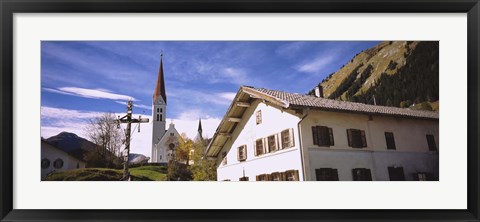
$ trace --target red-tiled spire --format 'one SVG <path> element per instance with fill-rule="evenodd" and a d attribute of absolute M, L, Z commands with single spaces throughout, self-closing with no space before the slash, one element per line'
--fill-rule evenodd
<path fill-rule="evenodd" d="M 162 97 L 166 105 L 167 100 L 166 99 L 165 84 L 163 72 L 163 54 L 161 54 L 160 66 L 159 68 L 157 80 L 153 96 L 153 101 L 154 101 L 160 96 Z"/>

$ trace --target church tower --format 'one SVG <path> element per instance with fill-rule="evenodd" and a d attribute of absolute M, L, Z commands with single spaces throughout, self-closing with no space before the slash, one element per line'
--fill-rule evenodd
<path fill-rule="evenodd" d="M 163 56 L 161 53 L 160 64 L 156 84 L 155 89 L 153 94 L 152 107 L 152 124 L 153 122 L 152 131 L 152 162 L 163 162 L 165 157 L 164 153 L 159 153 L 159 150 L 155 148 L 160 141 L 163 137 L 166 131 L 166 106 L 167 102 L 166 98 L 165 85 L 163 70 Z"/>

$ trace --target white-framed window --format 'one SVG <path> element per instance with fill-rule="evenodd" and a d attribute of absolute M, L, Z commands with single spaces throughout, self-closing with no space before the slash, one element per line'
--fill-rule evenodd
<path fill-rule="evenodd" d="M 261 138 L 255 141 L 255 147 L 254 145 L 255 149 L 254 149 L 255 151 L 255 156 L 257 156 L 261 155 L 265 153 L 264 140 L 265 139 Z"/>
<path fill-rule="evenodd" d="M 428 145 L 429 151 L 435 151 L 437 150 L 437 146 L 435 140 L 434 135 L 430 134 L 427 134 L 426 137 Z"/>
<path fill-rule="evenodd" d="M 277 150 L 278 150 L 277 137 L 277 135 L 272 135 L 267 137 L 267 144 L 268 152 L 273 152 Z"/>
<path fill-rule="evenodd" d="M 294 144 L 294 139 L 293 128 L 291 128 L 289 129 L 284 130 L 280 133 L 281 135 L 282 150 L 283 149 L 292 147 L 296 144 Z"/>
<path fill-rule="evenodd" d="M 261 110 L 258 110 L 256 113 L 256 123 L 257 125 L 262 123 L 262 115 Z"/>
<path fill-rule="evenodd" d="M 289 170 L 285 172 L 285 180 L 288 181 L 299 181 L 299 179 L 298 170 Z"/>
<path fill-rule="evenodd" d="M 247 158 L 247 149 L 246 145 L 243 145 L 237 148 L 237 160 L 240 161 L 245 161 Z"/>
<path fill-rule="evenodd" d="M 331 128 L 324 126 L 312 126 L 312 130 L 313 142 L 314 145 L 323 146 L 334 146 L 334 141 L 333 132 L 332 128 Z"/>
<path fill-rule="evenodd" d="M 222 161 L 222 165 L 227 165 L 227 153 L 226 152 L 222 152 L 223 160 Z"/>
<path fill-rule="evenodd" d="M 364 130 L 354 129 L 347 129 L 347 133 L 348 145 L 353 148 L 360 148 L 367 147 L 367 144 L 365 132 Z"/>

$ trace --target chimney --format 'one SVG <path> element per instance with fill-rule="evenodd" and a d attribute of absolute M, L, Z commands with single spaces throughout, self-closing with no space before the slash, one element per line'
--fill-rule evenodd
<path fill-rule="evenodd" d="M 319 85 L 320 86 L 315 87 L 315 97 L 319 98 L 323 98 L 323 87 Z"/>

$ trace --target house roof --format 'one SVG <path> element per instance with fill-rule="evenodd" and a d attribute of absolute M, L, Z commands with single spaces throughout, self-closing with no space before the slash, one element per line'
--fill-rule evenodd
<path fill-rule="evenodd" d="M 337 112 L 347 112 L 371 115 L 388 116 L 404 118 L 409 118 L 439 120 L 439 112 L 415 110 L 406 108 L 390 107 L 364 104 L 360 103 L 342 101 L 316 97 L 311 95 L 305 95 L 261 88 L 256 88 L 248 86 L 241 86 L 217 129 L 206 151 L 206 156 L 217 156 L 224 144 L 225 144 L 238 123 L 238 118 L 241 118 L 243 114 L 248 107 L 246 104 L 250 103 L 255 99 L 260 99 L 264 101 L 278 106 L 285 109 L 297 109 L 301 110 L 306 108 L 313 109 Z"/>
<path fill-rule="evenodd" d="M 166 97 L 166 95 L 165 84 L 163 70 L 163 56 L 161 55 L 160 65 L 157 78 L 156 84 L 153 96 L 153 102 L 154 100 L 155 102 L 159 95 L 160 96 L 162 97 L 166 105 L 167 102 Z"/>

